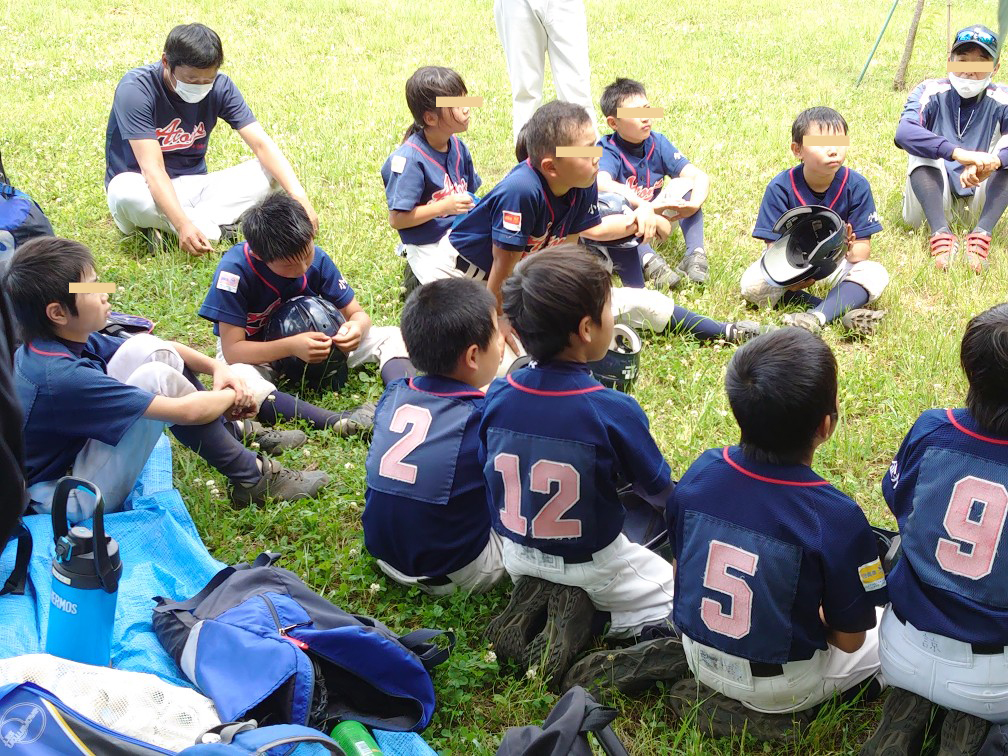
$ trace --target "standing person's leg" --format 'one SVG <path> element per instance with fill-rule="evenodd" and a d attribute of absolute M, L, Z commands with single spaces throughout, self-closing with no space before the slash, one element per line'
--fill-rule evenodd
<path fill-rule="evenodd" d="M 107 188 L 107 202 L 112 218 L 122 233 L 130 234 L 139 229 L 155 229 L 178 234 L 176 230 L 160 210 L 156 204 L 145 179 L 140 173 L 127 172 L 119 174 L 112 179 Z M 186 215 L 209 240 L 215 241 L 221 237 L 218 226 L 193 207 L 193 198 L 198 197 L 204 186 L 206 175 L 177 177 L 171 181 L 181 206 Z"/>
<path fill-rule="evenodd" d="M 591 95 L 590 68 L 586 14 L 583 0 L 547 0 L 544 22 L 546 33 L 546 45 L 558 99 L 583 106 L 588 113 L 597 134 L 595 107 Z"/>
<path fill-rule="evenodd" d="M 542 102 L 542 96 L 547 36 L 543 23 L 535 7 L 546 0 L 495 0 L 494 9 L 496 27 L 504 52 L 511 86 L 513 106 L 513 144 L 517 139 L 518 133 Z"/>

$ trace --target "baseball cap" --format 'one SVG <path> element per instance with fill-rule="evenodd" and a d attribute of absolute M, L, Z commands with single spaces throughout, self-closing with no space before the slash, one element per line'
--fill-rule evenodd
<path fill-rule="evenodd" d="M 974 25 L 962 29 L 957 33 L 952 48 L 952 52 L 956 52 L 961 47 L 968 44 L 974 44 L 982 48 L 995 60 L 999 57 L 998 48 L 998 40 L 996 35 L 992 30 L 985 26 L 981 25 Z"/>

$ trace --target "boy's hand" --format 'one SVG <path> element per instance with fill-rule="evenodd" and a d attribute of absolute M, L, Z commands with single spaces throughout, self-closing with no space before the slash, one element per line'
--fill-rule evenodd
<path fill-rule="evenodd" d="M 331 339 L 333 344 L 338 348 L 345 353 L 349 353 L 358 347 L 363 337 L 363 330 L 360 323 L 352 319 L 345 322 Z"/>
<path fill-rule="evenodd" d="M 438 201 L 442 211 L 441 215 L 458 215 L 466 213 L 474 207 L 474 203 L 468 193 L 459 193 L 448 196 Z"/>
<path fill-rule="evenodd" d="M 189 254 L 193 256 L 200 256 L 213 251 L 213 246 L 205 236 L 195 225 L 190 222 L 179 229 L 179 239 L 180 247 Z"/>
<path fill-rule="evenodd" d="M 790 286 L 786 287 L 786 291 L 797 291 L 802 290 L 810 286 L 817 281 L 813 278 L 809 278 L 804 280 Z"/>
<path fill-rule="evenodd" d="M 292 197 L 300 203 L 306 212 L 313 226 L 313 229 L 317 234 L 319 225 L 318 216 L 314 208 L 307 195 L 297 195 Z"/>
<path fill-rule="evenodd" d="M 642 241 L 646 243 L 653 239 L 657 231 L 657 216 L 649 203 L 642 203 L 636 210 L 634 214 L 636 221 L 638 234 L 642 237 Z"/>
<path fill-rule="evenodd" d="M 232 409 L 239 412 L 246 411 L 251 408 L 253 412 L 257 409 L 255 398 L 244 379 L 239 376 L 226 364 L 218 361 L 213 373 L 213 390 L 217 391 L 229 388 L 235 391 L 236 399 Z"/>
<path fill-rule="evenodd" d="M 324 361 L 328 356 L 332 347 L 333 339 L 322 332 L 307 332 L 290 337 L 293 347 L 292 354 L 307 363 L 318 363 Z"/>

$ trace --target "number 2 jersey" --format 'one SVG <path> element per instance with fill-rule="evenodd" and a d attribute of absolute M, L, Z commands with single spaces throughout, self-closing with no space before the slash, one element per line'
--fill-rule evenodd
<path fill-rule="evenodd" d="M 671 485 L 671 470 L 651 435 L 646 415 L 634 398 L 598 384 L 584 363 L 557 362 L 530 365 L 490 384 L 479 433 L 486 481 L 496 531 L 506 538 L 568 560 L 588 561 L 593 553 L 611 544 L 622 531 L 624 512 L 617 495 L 618 476 L 656 497 Z"/>
<path fill-rule="evenodd" d="M 883 496 L 898 521 L 903 553 L 890 575 L 892 607 L 897 616 L 920 630 L 971 643 L 1008 646 L 1008 549 L 1000 551 L 1006 545 L 1005 522 L 1008 510 L 1008 438 L 995 438 L 981 428 L 966 409 L 934 409 L 923 412 L 906 436 L 882 484 Z"/>
<path fill-rule="evenodd" d="M 705 451 L 684 474 L 667 506 L 670 542 L 677 561 L 673 623 L 690 639 L 753 662 L 780 663 L 810 659 L 818 649 L 827 648 L 826 629 L 820 619 L 820 605 L 829 628 L 854 634 L 875 627 L 877 606 L 887 602 L 886 581 L 882 571 L 875 537 L 859 505 L 805 465 L 778 465 L 758 463 L 746 457 L 739 446 Z"/>
<path fill-rule="evenodd" d="M 372 555 L 411 577 L 442 577 L 469 564 L 479 556 L 489 540 L 491 520 L 478 453 L 478 426 L 485 394 L 466 384 L 440 376 L 422 376 L 390 382 L 376 407 L 373 436 L 366 463 L 367 478 L 366 503 L 362 519 L 366 548 Z"/>

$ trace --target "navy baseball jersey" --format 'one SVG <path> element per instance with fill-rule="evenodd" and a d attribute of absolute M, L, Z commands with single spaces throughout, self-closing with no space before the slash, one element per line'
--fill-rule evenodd
<path fill-rule="evenodd" d="M 421 132 L 410 136 L 386 161 L 381 169 L 389 210 L 408 212 L 420 205 L 432 203 L 451 195 L 479 190 L 482 182 L 475 170 L 468 148 L 456 135 L 450 137 L 447 152 L 439 152 L 430 146 Z M 411 228 L 399 229 L 399 235 L 404 244 L 427 244 L 439 241 L 451 226 L 457 216 L 442 216 Z"/>
<path fill-rule="evenodd" d="M 210 135 L 218 119 L 222 119 L 234 129 L 240 129 L 256 120 L 237 87 L 226 75 L 218 73 L 209 94 L 198 103 L 188 103 L 169 90 L 162 77 L 163 67 L 161 61 L 130 70 L 121 80 L 116 89 L 106 132 L 106 163 L 105 186 L 116 175 L 125 172 L 139 172 L 140 169 L 128 139 L 157 139 L 162 152 L 168 177 L 207 173 L 205 155 Z"/>
<path fill-rule="evenodd" d="M 952 151 L 958 147 L 969 150 L 988 151 L 995 136 L 1008 134 L 1008 85 L 990 83 L 982 96 L 968 100 L 962 100 L 947 78 L 927 80 L 918 85 L 909 95 L 901 115 L 894 140 L 895 144 L 912 155 L 930 159 L 943 158 L 950 179 L 949 184 L 953 194 L 960 196 L 972 196 L 974 188 L 963 188 L 959 180 L 964 166 L 952 160 Z M 1008 164 L 1008 147 L 998 152 L 1003 166 Z"/>
<path fill-rule="evenodd" d="M 474 561 L 488 543 L 491 524 L 484 479 L 478 457 L 478 428 L 485 394 L 466 384 L 440 376 L 421 376 L 391 382 L 377 404 L 373 435 L 366 463 L 367 476 L 366 505 L 362 518 L 367 551 L 407 575 L 418 577 L 442 577 Z"/>
<path fill-rule="evenodd" d="M 284 302 L 298 295 L 323 297 L 342 310 L 354 299 L 354 292 L 329 256 L 317 245 L 312 265 L 303 276 L 296 278 L 283 277 L 270 270 L 266 263 L 254 255 L 247 243 L 242 242 L 229 249 L 223 256 L 215 272 L 210 288 L 197 314 L 213 323 L 214 334 L 220 335 L 219 326 L 221 322 L 245 328 L 247 340 L 263 341 L 262 330 L 275 310 Z"/>
<path fill-rule="evenodd" d="M 735 446 L 705 451 L 681 478 L 667 507 L 670 541 L 676 560 L 674 623 L 687 637 L 732 655 L 769 664 L 811 659 L 817 649 L 827 648 L 826 630 L 820 619 L 820 606 L 831 629 L 852 633 L 869 630 L 876 624 L 876 606 L 887 603 L 887 590 L 874 535 L 860 507 L 805 465 L 773 465 L 753 462 Z"/>
<path fill-rule="evenodd" d="M 651 201 L 660 191 L 666 176 L 674 178 L 690 163 L 667 138 L 653 131 L 640 145 L 625 142 L 615 133 L 602 137 L 598 143 L 604 150 L 598 169 L 607 173 L 616 181 L 628 185 L 642 200 Z"/>
<path fill-rule="evenodd" d="M 461 256 L 484 271 L 489 272 L 493 262 L 492 249 L 494 244 L 502 248 L 527 254 L 562 243 L 567 236 L 598 225 L 601 221 L 597 205 L 598 196 L 596 183 L 586 189 L 572 188 L 562 197 L 554 196 L 541 174 L 526 160 L 515 167 L 468 213 L 460 219 L 450 233 L 451 244 Z"/>
<path fill-rule="evenodd" d="M 107 375 L 105 366 L 125 340 L 94 332 L 84 344 L 51 339 L 35 340 L 20 347 L 15 354 L 15 389 L 24 414 L 23 429 L 25 449 L 26 485 L 57 479 L 67 474 L 85 443 L 91 438 L 114 447 L 135 421 L 141 418 L 154 398 L 154 393 L 123 383 Z"/>
<path fill-rule="evenodd" d="M 480 430 L 481 458 L 496 529 L 503 537 L 566 559 L 584 561 L 615 540 L 623 528 L 624 512 L 617 495 L 616 478 L 621 477 L 654 497 L 671 485 L 671 471 L 650 433 L 647 417 L 634 398 L 598 384 L 584 363 L 554 362 L 522 368 L 504 379 L 494 380 L 488 391 Z"/>
<path fill-rule="evenodd" d="M 789 169 L 781 172 L 771 180 L 765 190 L 752 236 L 772 243 L 780 237 L 771 230 L 783 214 L 796 207 L 810 205 L 821 205 L 833 210 L 844 221 L 852 225 L 856 238 L 863 239 L 881 231 L 882 227 L 869 183 L 862 175 L 844 166 L 840 167 L 825 194 L 820 196 L 810 190 L 804 178 L 803 164 L 799 164 Z"/>
<path fill-rule="evenodd" d="M 890 575 L 892 607 L 898 617 L 921 630 L 972 643 L 1008 645 L 1008 549 L 1001 551 L 1008 541 L 1005 524 L 1008 513 L 1008 438 L 997 438 L 980 428 L 966 409 L 924 411 L 909 431 L 882 483 L 883 496 L 899 523 L 903 554 Z"/>

